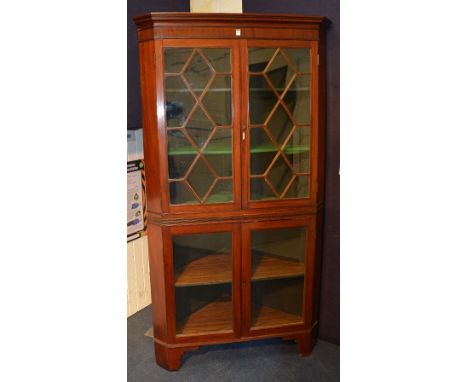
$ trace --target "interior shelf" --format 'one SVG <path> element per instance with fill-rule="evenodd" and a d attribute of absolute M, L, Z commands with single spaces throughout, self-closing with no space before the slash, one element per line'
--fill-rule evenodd
<path fill-rule="evenodd" d="M 177 88 L 179 89 L 166 88 L 166 93 L 189 93 L 189 90 L 186 88 Z M 223 93 L 230 92 L 233 90 L 230 88 L 210 88 L 207 92 L 219 92 Z M 271 87 L 265 88 L 259 88 L 249 87 L 249 92 L 271 92 Z M 310 87 L 292 87 L 287 90 L 300 91 L 310 91 Z M 199 96 L 206 89 L 196 88 L 197 89 L 191 89 Z M 287 88 L 283 87 L 279 88 L 275 87 L 274 89 L 280 94 Z"/>
<path fill-rule="evenodd" d="M 203 334 L 212 332 L 231 331 L 233 330 L 233 310 L 231 297 L 225 297 L 206 305 L 192 314 L 186 319 L 177 323 L 177 335 L 192 335 Z"/>
<path fill-rule="evenodd" d="M 232 151 L 231 147 L 223 147 L 209 146 L 203 151 L 203 155 L 232 155 Z M 269 145 L 263 145 L 261 146 L 255 146 L 250 148 L 250 153 L 254 154 L 257 153 L 266 153 L 277 152 L 278 150 L 275 146 Z M 169 152 L 169 156 L 184 155 L 197 155 L 197 151 L 192 148 L 187 148 L 176 148 Z M 282 151 L 286 154 L 296 154 L 310 151 L 308 146 L 295 146 L 293 147 L 287 147 Z"/>
<path fill-rule="evenodd" d="M 304 264 L 298 262 L 290 261 L 271 256 L 267 256 L 258 256 L 254 257 L 254 262 L 252 270 L 252 281 L 291 277 L 304 276 L 305 268 Z"/>
<path fill-rule="evenodd" d="M 187 265 L 181 274 L 176 275 L 175 285 L 178 287 L 227 283 L 231 282 L 232 278 L 232 258 L 230 254 L 216 254 L 214 255 L 207 255 L 192 262 Z"/>
<path fill-rule="evenodd" d="M 288 313 L 265 306 L 254 305 L 252 308 L 251 317 L 251 328 L 256 329 L 267 327 L 273 327 L 285 325 L 298 324 L 302 323 L 303 321 L 302 317 L 300 316 Z"/>
<path fill-rule="evenodd" d="M 216 254 L 214 255 L 207 255 L 188 264 L 183 271 L 175 277 L 175 286 L 178 287 L 230 283 L 232 280 L 232 258 L 230 254 Z M 305 269 L 304 264 L 298 262 L 290 261 L 271 256 L 262 256 L 257 258 L 252 269 L 252 281 L 303 276 Z"/>
<path fill-rule="evenodd" d="M 203 152 L 204 155 L 232 155 L 232 148 L 229 146 L 217 146 L 209 144 Z M 176 148 L 167 153 L 171 156 L 176 155 L 197 155 L 197 151 L 191 147 L 182 147 L 180 148 Z"/>

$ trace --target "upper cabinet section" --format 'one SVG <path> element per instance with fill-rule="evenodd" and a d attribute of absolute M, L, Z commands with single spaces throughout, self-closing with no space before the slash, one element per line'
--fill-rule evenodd
<path fill-rule="evenodd" d="M 152 13 L 134 18 L 139 28 L 144 140 L 147 188 L 148 211 L 176 218 L 185 213 L 203 214 L 224 213 L 242 214 L 277 208 L 289 209 L 295 207 L 316 208 L 321 202 L 318 192 L 321 183 L 323 162 L 323 126 L 321 114 L 324 106 L 320 80 L 319 54 L 323 46 L 319 41 L 326 19 L 322 17 L 259 14 L 212 14 Z"/>
<path fill-rule="evenodd" d="M 171 13 L 151 13 L 135 17 L 134 20 L 139 29 L 139 41 L 145 41 L 155 39 L 166 39 L 195 38 L 269 39 L 278 40 L 284 39 L 305 40 L 318 40 L 320 27 L 330 22 L 325 17 L 294 15 L 264 14 L 245 14 L 181 13 L 175 12 Z"/>

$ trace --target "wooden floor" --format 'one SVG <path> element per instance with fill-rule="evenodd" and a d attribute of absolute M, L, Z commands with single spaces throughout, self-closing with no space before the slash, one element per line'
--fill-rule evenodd
<path fill-rule="evenodd" d="M 208 285 L 224 283 L 228 283 L 232 281 L 232 256 L 229 254 L 217 254 L 213 255 L 207 255 L 188 264 L 180 275 L 176 275 L 175 285 L 178 287 L 187 286 Z M 252 270 L 252 280 L 262 280 L 291 277 L 303 275 L 305 269 L 304 264 L 298 262 L 290 261 L 271 256 L 259 256 L 254 258 Z"/>

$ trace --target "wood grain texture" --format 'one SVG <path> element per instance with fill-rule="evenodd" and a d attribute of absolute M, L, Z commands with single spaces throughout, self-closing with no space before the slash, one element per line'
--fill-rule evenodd
<path fill-rule="evenodd" d="M 292 14 L 247 13 L 242 14 L 218 13 L 198 13 L 176 12 L 154 12 L 134 17 L 134 20 L 139 30 L 150 28 L 156 25 L 207 26 L 216 26 L 225 27 L 229 25 L 244 27 L 248 26 L 252 27 L 285 28 L 311 28 L 318 29 L 321 24 L 329 24 L 330 22 L 326 17 L 318 16 L 311 16 Z"/>
<path fill-rule="evenodd" d="M 206 256 L 189 263 L 181 273 L 175 276 L 175 286 L 178 287 L 202 285 L 210 285 L 222 283 L 228 283 L 232 281 L 232 256 L 229 254 L 215 254 Z M 304 275 L 305 271 L 305 265 L 300 263 L 286 260 L 271 256 L 261 256 L 255 264 L 252 276 L 252 280 L 262 280 L 293 277 Z"/>
<path fill-rule="evenodd" d="M 177 335 L 193 335 L 206 334 L 216 332 L 233 332 L 233 307 L 231 298 L 225 298 L 213 302 L 204 306 L 204 307 L 193 313 L 185 320 L 177 323 Z"/>
<path fill-rule="evenodd" d="M 300 316 L 288 313 L 265 306 L 255 306 L 252 308 L 251 319 L 251 325 L 252 329 L 256 329 L 269 328 L 295 324 L 302 323 L 302 317 Z"/>
<path fill-rule="evenodd" d="M 151 41 L 139 43 L 140 67 L 141 94 L 142 104 L 142 118 L 145 166 L 147 211 L 161 212 L 161 197 L 163 193 L 161 189 L 160 176 L 160 155 L 154 155 L 154 148 L 159 146 L 159 138 L 157 133 L 156 104 L 156 95 L 157 89 L 156 85 L 155 60 L 155 44 Z"/>
<path fill-rule="evenodd" d="M 223 283 L 227 283 L 232 281 L 232 255 L 228 254 L 216 254 L 212 255 L 208 255 L 189 263 L 181 273 L 175 277 L 175 286 L 177 287 L 201 285 L 207 285 Z"/>
<path fill-rule="evenodd" d="M 304 264 L 298 262 L 290 261 L 271 256 L 262 256 L 258 258 L 258 263 L 254 259 L 254 264 L 252 272 L 252 280 L 256 281 L 261 280 L 284 278 L 304 275 L 305 271 L 305 267 Z"/>

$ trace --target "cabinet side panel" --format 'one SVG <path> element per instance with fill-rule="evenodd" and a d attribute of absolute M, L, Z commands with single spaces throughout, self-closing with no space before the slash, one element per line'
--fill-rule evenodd
<path fill-rule="evenodd" d="M 317 64 L 318 70 L 318 115 L 318 128 L 317 143 L 318 155 L 317 188 L 316 199 L 317 205 L 321 205 L 323 203 L 324 195 L 324 180 L 325 158 L 325 135 L 326 121 L 325 117 L 326 113 L 326 79 L 325 75 L 326 61 L 324 34 L 323 30 L 321 34 L 322 39 L 317 43 L 318 47 L 319 63 Z"/>
<path fill-rule="evenodd" d="M 165 341 L 167 341 L 168 331 L 168 321 L 166 305 L 166 294 L 164 257 L 162 231 L 161 227 L 149 223 L 148 228 L 148 236 L 149 258 L 150 268 L 151 290 L 153 317 L 153 327 L 155 338 Z"/>
<path fill-rule="evenodd" d="M 160 212 L 161 208 L 160 193 L 161 193 L 160 184 L 160 163 L 158 145 L 159 141 L 157 132 L 156 105 L 156 86 L 155 63 L 155 50 L 154 41 L 139 42 L 140 76 L 142 107 L 142 119 L 144 148 L 145 171 L 147 191 L 147 207 L 149 212 Z"/>

